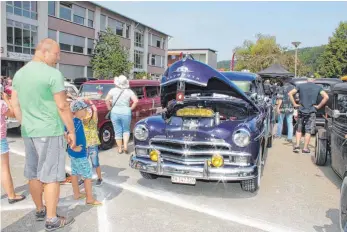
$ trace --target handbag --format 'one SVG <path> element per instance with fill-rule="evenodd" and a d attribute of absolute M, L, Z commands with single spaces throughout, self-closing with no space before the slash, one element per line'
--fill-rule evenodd
<path fill-rule="evenodd" d="M 123 89 L 120 94 L 118 96 L 114 103 L 109 111 L 105 116 L 105 119 L 108 120 L 110 119 L 110 115 L 112 110 L 116 104 L 119 98 L 122 94 L 124 91 Z"/>

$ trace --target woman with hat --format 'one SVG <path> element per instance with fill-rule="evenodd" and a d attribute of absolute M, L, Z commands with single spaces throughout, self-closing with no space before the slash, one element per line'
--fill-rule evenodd
<path fill-rule="evenodd" d="M 127 155 L 128 151 L 128 144 L 130 136 L 130 131 L 131 119 L 132 111 L 137 107 L 138 99 L 134 92 L 129 88 L 129 82 L 126 76 L 122 75 L 118 77 L 115 77 L 114 81 L 115 85 L 115 88 L 111 89 L 105 99 L 108 109 L 112 112 L 110 117 L 114 128 L 115 135 L 115 139 L 117 144 L 118 149 L 118 153 L 122 154 L 122 142 L 124 146 L 124 151 Z M 134 103 L 130 106 L 130 99 Z"/>

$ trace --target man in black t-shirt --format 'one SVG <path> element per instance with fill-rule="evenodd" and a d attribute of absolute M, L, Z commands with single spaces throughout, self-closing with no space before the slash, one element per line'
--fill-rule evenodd
<path fill-rule="evenodd" d="M 300 142 L 302 135 L 302 129 L 305 128 L 305 136 L 304 147 L 301 153 L 310 153 L 310 150 L 308 149 L 308 145 L 310 141 L 311 135 L 315 133 L 315 126 L 316 114 L 317 110 L 321 108 L 325 105 L 329 98 L 328 94 L 323 90 L 321 86 L 315 84 L 313 79 L 309 78 L 307 83 L 301 84 L 294 89 L 289 92 L 288 95 L 294 107 L 294 108 L 298 108 L 298 116 L 296 136 L 296 144 L 293 151 L 297 153 L 300 151 Z M 300 104 L 297 104 L 294 99 L 294 94 L 299 93 Z M 322 101 L 317 105 L 316 105 L 319 94 L 323 97 Z"/>

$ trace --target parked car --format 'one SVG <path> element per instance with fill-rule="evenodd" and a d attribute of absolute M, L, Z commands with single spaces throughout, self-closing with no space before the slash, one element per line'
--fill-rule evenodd
<path fill-rule="evenodd" d="M 318 130 L 316 140 L 314 161 L 316 165 L 321 166 L 326 164 L 328 156 L 330 156 L 331 163 L 331 167 L 340 178 L 344 179 L 343 185 L 341 189 L 340 222 L 341 228 L 346 226 L 347 216 L 347 186 L 345 186 L 347 174 L 347 140 L 345 137 L 347 134 L 347 83 L 343 83 L 337 84 L 332 88 L 332 100 L 331 109 L 328 105 L 324 108 L 327 116 L 325 119 L 325 127 Z"/>
<path fill-rule="evenodd" d="M 19 133 L 20 131 L 20 124 L 16 118 L 8 118 L 6 119 L 7 129 L 16 129 Z M 67 92 L 71 94 L 72 96 L 76 96 L 78 95 L 78 91 L 76 87 L 72 84 L 66 81 L 64 81 L 64 85 Z M 11 95 L 11 92 L 6 93 L 10 95 Z"/>
<path fill-rule="evenodd" d="M 272 146 L 273 133 L 274 120 L 275 114 L 273 105 L 270 98 L 266 96 L 264 89 L 264 84 L 263 79 L 258 75 L 253 73 L 247 72 L 249 73 L 243 72 L 220 72 L 230 80 L 238 87 L 247 94 L 254 103 L 257 104 L 264 114 L 265 113 L 269 118 L 269 121 L 267 130 L 268 142 L 268 147 Z"/>
<path fill-rule="evenodd" d="M 110 90 L 115 87 L 113 80 L 96 80 L 94 81 L 89 81 L 83 84 L 80 89 L 79 93 L 79 97 L 87 97 L 91 99 L 96 106 L 98 110 L 98 115 L 99 121 L 98 123 L 99 135 L 101 143 L 100 147 L 105 150 L 111 148 L 114 144 L 114 132 L 111 120 L 106 120 L 105 117 L 108 112 L 108 110 L 104 100 Z M 130 87 L 136 94 L 139 99 L 139 102 L 136 108 L 132 113 L 131 131 L 135 124 L 135 123 L 142 119 L 150 116 L 157 113 L 160 109 L 159 84 L 161 84 L 157 81 L 147 80 L 129 80 Z"/>
<path fill-rule="evenodd" d="M 196 180 L 223 181 L 240 181 L 243 190 L 253 192 L 257 191 L 260 186 L 262 171 L 266 160 L 268 137 L 266 133 L 269 117 L 249 96 L 230 80 L 218 71 L 200 62 L 185 57 L 171 65 L 164 73 L 161 83 L 161 106 L 166 109 L 162 114 L 149 117 L 141 120 L 135 125 L 134 134 L 135 151 L 130 158 L 130 167 L 139 170 L 144 179 L 154 179 L 160 176 L 170 176 L 173 183 L 188 184 L 195 184 Z"/>

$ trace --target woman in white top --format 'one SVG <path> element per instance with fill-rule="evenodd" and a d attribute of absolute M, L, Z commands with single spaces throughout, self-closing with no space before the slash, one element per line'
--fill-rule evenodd
<path fill-rule="evenodd" d="M 113 126 L 115 134 L 115 138 L 117 145 L 118 149 L 118 153 L 122 153 L 122 142 L 124 142 L 124 152 L 128 154 L 128 144 L 130 136 L 130 128 L 132 112 L 136 107 L 138 102 L 138 99 L 134 92 L 129 88 L 129 82 L 126 76 L 122 75 L 118 77 L 115 77 L 114 81 L 115 85 L 115 88 L 111 89 L 105 99 L 108 109 L 111 110 L 111 116 L 110 116 Z M 131 99 L 133 103 L 132 102 L 131 108 L 129 105 Z"/>

